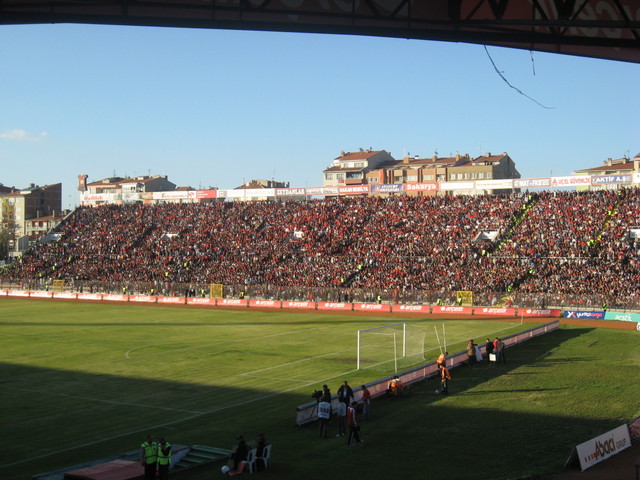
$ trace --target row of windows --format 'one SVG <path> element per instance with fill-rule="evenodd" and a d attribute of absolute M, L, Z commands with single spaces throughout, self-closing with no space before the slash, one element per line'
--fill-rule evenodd
<path fill-rule="evenodd" d="M 453 181 L 458 180 L 474 180 L 491 179 L 491 172 L 467 172 L 463 173 L 449 173 L 449 180 Z M 394 176 L 393 180 L 394 183 L 409 182 L 418 182 L 418 175 L 407 175 L 406 178 L 402 176 Z M 337 173 L 334 178 L 337 180 L 345 180 L 345 173 Z M 434 175 L 424 175 L 422 181 L 434 181 Z M 324 175 L 326 180 L 333 180 L 335 175 L 332 173 L 328 173 Z M 348 175 L 348 178 L 363 178 L 361 173 L 353 174 Z M 370 183 L 378 183 L 378 177 L 370 177 Z M 438 175 L 437 181 L 444 181 L 445 179 L 444 175 Z"/>

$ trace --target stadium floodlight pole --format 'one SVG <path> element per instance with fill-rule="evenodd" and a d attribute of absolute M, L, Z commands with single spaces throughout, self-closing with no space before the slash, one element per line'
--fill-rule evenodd
<path fill-rule="evenodd" d="M 442 345 L 441 345 L 439 336 L 436 325 L 434 328 L 436 335 L 441 354 L 443 353 Z"/>

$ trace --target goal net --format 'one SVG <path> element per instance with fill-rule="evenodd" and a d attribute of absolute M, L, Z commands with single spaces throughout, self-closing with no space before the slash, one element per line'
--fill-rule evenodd
<path fill-rule="evenodd" d="M 421 328 L 403 323 L 398 323 L 382 326 L 359 330 L 357 334 L 357 369 L 372 368 L 387 370 L 393 369 L 395 373 L 400 369 L 409 367 L 424 361 L 424 347 L 425 333 Z"/>

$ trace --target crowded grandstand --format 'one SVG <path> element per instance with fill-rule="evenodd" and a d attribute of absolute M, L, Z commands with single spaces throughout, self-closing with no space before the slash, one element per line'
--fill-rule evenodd
<path fill-rule="evenodd" d="M 632 188 L 620 190 L 519 192 L 499 195 L 457 196 L 351 196 L 295 201 L 276 201 L 107 205 L 77 208 L 49 235 L 0 272 L 0 284 L 44 289 L 55 280 L 64 280 L 68 287 L 87 292 L 119 292 L 189 296 L 209 296 L 209 284 L 223 284 L 225 297 L 300 300 L 357 301 L 454 305 L 460 302 L 459 291 L 473 292 L 474 304 L 544 308 L 565 306 L 631 309 L 638 308 L 640 277 L 637 229 L 640 218 L 640 189 Z"/>

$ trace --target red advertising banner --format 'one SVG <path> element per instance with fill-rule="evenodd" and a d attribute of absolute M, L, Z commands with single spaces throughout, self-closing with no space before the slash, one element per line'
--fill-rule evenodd
<path fill-rule="evenodd" d="M 148 303 L 156 303 L 156 297 L 154 296 L 142 295 L 130 295 L 129 297 L 129 301 L 133 302 Z"/>
<path fill-rule="evenodd" d="M 525 317 L 558 317 L 562 316 L 562 311 L 559 309 L 518 309 L 518 315 Z"/>
<path fill-rule="evenodd" d="M 104 294 L 102 300 L 107 301 L 123 301 L 127 302 L 128 300 L 128 296 L 126 295 L 110 294 L 106 294 L 105 296 Z"/>
<path fill-rule="evenodd" d="M 249 307 L 272 308 L 282 308 L 282 302 L 278 300 L 249 300 Z"/>
<path fill-rule="evenodd" d="M 345 303 L 325 302 L 318 302 L 317 308 L 320 310 L 347 310 L 351 311 L 354 306 L 350 303 Z"/>
<path fill-rule="evenodd" d="M 473 307 L 453 306 L 433 306 L 433 313 L 450 313 L 463 314 L 468 315 L 473 314 Z"/>
<path fill-rule="evenodd" d="M 390 312 L 390 305 L 386 304 L 365 304 L 360 303 L 356 304 L 353 304 L 353 310 L 358 311 L 373 311 L 386 312 Z"/>
<path fill-rule="evenodd" d="M 201 198 L 217 198 L 217 190 L 199 190 L 197 191 L 196 192 L 196 198 L 200 199 Z"/>
<path fill-rule="evenodd" d="M 307 301 L 283 301 L 282 304 L 282 308 L 290 308 L 311 309 L 316 309 L 316 304 L 315 302 Z"/>
<path fill-rule="evenodd" d="M 499 308 L 493 307 L 477 307 L 473 309 L 474 315 L 501 315 L 516 316 L 516 308 L 498 307 Z"/>
<path fill-rule="evenodd" d="M 50 298 L 53 296 L 53 292 L 41 291 L 33 291 L 32 293 L 31 291 L 29 296 L 32 297 L 37 298 L 35 297 L 44 298 Z"/>
<path fill-rule="evenodd" d="M 167 304 L 185 304 L 186 302 L 186 297 L 157 297 L 157 301 L 158 303 Z"/>
<path fill-rule="evenodd" d="M 77 297 L 77 293 L 68 292 L 53 292 L 53 298 L 66 299 L 74 299 L 74 301 Z"/>
<path fill-rule="evenodd" d="M 31 292 L 23 290 L 8 290 L 7 293 L 8 296 L 23 297 L 28 297 Z"/>
<path fill-rule="evenodd" d="M 103 295 L 102 294 L 84 293 L 79 293 L 77 296 L 78 299 L 83 300 L 94 300 L 94 301 L 98 300 L 102 300 Z"/>
<path fill-rule="evenodd" d="M 247 300 L 241 299 L 217 299 L 216 305 L 221 306 L 239 306 L 246 307 L 247 305 Z"/>
<path fill-rule="evenodd" d="M 215 299 L 207 298 L 202 298 L 188 297 L 186 303 L 190 305 L 208 305 L 212 306 L 216 305 L 216 301 Z"/>
<path fill-rule="evenodd" d="M 393 305 L 391 311 L 397 313 L 430 313 L 430 306 L 426 305 Z"/>
<path fill-rule="evenodd" d="M 0 290 L 0 295 L 5 296 L 9 293 L 8 292 L 7 290 Z"/>

